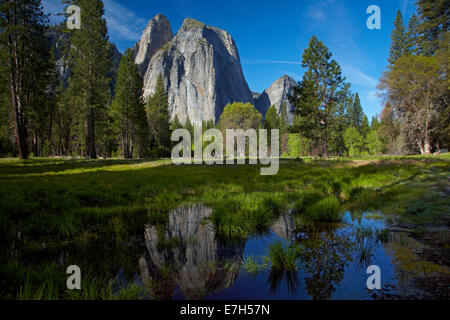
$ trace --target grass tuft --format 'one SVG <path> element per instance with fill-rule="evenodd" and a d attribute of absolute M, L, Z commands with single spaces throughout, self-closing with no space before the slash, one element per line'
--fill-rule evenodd
<path fill-rule="evenodd" d="M 328 197 L 324 198 L 319 201 L 306 209 L 306 214 L 310 219 L 314 221 L 327 222 L 337 222 L 341 220 L 340 211 L 340 204 L 338 199 L 333 196 Z"/>
<path fill-rule="evenodd" d="M 298 270 L 297 262 L 298 253 L 298 249 L 296 246 L 292 246 L 288 245 L 284 246 L 281 241 L 277 241 L 269 246 L 269 259 L 271 263 L 272 270 L 278 272 L 287 271 L 291 271 L 293 272 Z"/>

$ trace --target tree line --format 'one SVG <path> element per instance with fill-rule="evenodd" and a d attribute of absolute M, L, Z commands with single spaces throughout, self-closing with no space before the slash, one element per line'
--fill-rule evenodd
<path fill-rule="evenodd" d="M 188 117 L 183 125 L 176 115 L 171 122 L 167 93 L 162 75 L 158 77 L 154 94 L 144 101 L 143 94 L 143 82 L 129 48 L 122 55 L 118 70 L 114 70 L 103 5 L 101 0 L 63 0 L 66 5 L 76 5 L 81 8 L 82 28 L 78 30 L 68 30 L 65 25 L 51 26 L 39 0 L 5 0 L 0 5 L 0 139 L 0 154 L 8 154 L 26 159 L 31 154 L 35 156 L 77 156 L 89 158 L 121 156 L 125 158 L 165 157 L 169 155 L 172 144 L 170 137 L 173 130 L 185 127 L 193 136 L 194 126 Z M 306 70 L 302 79 L 289 98 L 294 116 L 289 120 L 286 102 L 282 104 L 280 112 L 273 106 L 262 116 L 252 104 L 236 103 L 226 105 L 217 125 L 213 121 L 203 122 L 203 130 L 216 127 L 222 130 L 260 128 L 280 129 L 281 154 L 287 156 L 352 156 L 387 153 L 392 154 L 418 153 L 427 154 L 449 146 L 450 128 L 450 114 L 448 106 L 448 1 L 419 0 L 417 4 L 418 15 L 413 14 L 406 28 L 399 11 L 395 20 L 387 69 L 380 81 L 379 89 L 383 92 L 385 106 L 381 114 L 370 121 L 363 111 L 359 94 L 352 92 L 331 52 L 316 36 L 312 37 L 302 56 L 302 67 Z"/>
<path fill-rule="evenodd" d="M 449 65 L 448 60 L 450 55 L 449 46 L 450 37 L 448 28 L 449 2 L 444 0 L 418 0 L 417 5 L 417 15 L 413 13 L 406 27 L 401 12 L 398 11 L 391 37 L 392 41 L 390 49 L 389 63 L 380 81 L 379 89 L 383 91 L 385 105 L 377 125 L 377 130 L 385 146 L 385 152 L 402 154 L 419 152 L 424 155 L 439 151 L 443 148 L 448 149 L 450 145 L 450 111 L 448 106 L 449 98 L 449 86 L 448 79 Z"/>
<path fill-rule="evenodd" d="M 294 106 L 295 118 L 292 130 L 298 134 L 303 146 L 309 148 L 309 154 L 319 155 L 326 157 L 330 154 L 336 155 L 393 154 L 404 154 L 419 153 L 427 155 L 433 152 L 440 152 L 442 148 L 448 149 L 450 142 L 450 111 L 448 106 L 449 90 L 448 76 L 449 38 L 448 26 L 449 2 L 444 0 L 420 0 L 416 2 L 417 14 L 412 15 L 406 28 L 400 11 L 398 11 L 391 37 L 391 43 L 387 69 L 380 80 L 378 88 L 381 92 L 385 105 L 380 115 L 373 118 L 370 124 L 362 111 L 358 94 L 351 93 L 337 62 L 331 59 L 332 54 L 324 44 L 315 37 L 312 38 L 302 57 L 302 66 L 306 71 L 302 80 L 290 99 Z"/>
<path fill-rule="evenodd" d="M 78 5 L 81 9 L 82 29 L 69 30 L 64 25 L 50 26 L 48 16 L 44 14 L 40 0 L 7 0 L 0 3 L 0 54 L 2 63 L 0 68 L 0 154 L 18 156 L 26 160 L 30 155 L 39 156 L 57 155 L 62 156 L 77 156 L 91 158 L 121 156 L 126 158 L 170 155 L 170 119 L 167 96 L 161 75 L 158 80 L 155 93 L 144 102 L 143 96 L 143 85 L 130 49 L 126 50 L 122 56 L 118 70 L 113 72 L 113 61 L 104 12 L 104 3 L 99 0 L 63 0 L 66 5 Z"/>

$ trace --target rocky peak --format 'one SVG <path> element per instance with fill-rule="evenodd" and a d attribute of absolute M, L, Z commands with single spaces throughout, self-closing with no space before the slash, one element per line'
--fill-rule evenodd
<path fill-rule="evenodd" d="M 192 29 L 202 29 L 207 26 L 203 23 L 195 19 L 191 18 L 185 18 L 180 29 L 181 32 L 181 30 Z"/>
<path fill-rule="evenodd" d="M 281 114 L 281 108 L 283 103 L 285 101 L 287 109 L 289 121 L 292 122 L 293 118 L 293 113 L 292 106 L 288 99 L 289 95 L 292 94 L 293 87 L 297 86 L 297 82 L 291 77 L 285 75 L 277 80 L 267 89 L 255 100 L 255 104 L 258 110 L 265 116 L 266 113 L 270 106 L 274 105 L 278 113 Z"/>
<path fill-rule="evenodd" d="M 161 73 L 168 93 L 169 107 L 172 118 L 176 115 L 183 124 L 188 117 L 194 123 L 212 120 L 217 122 L 226 104 L 234 102 L 253 102 L 253 98 L 244 77 L 237 48 L 233 38 L 226 31 L 206 25 L 194 19 L 186 18 L 176 35 L 172 40 L 164 45 L 150 58 L 144 72 L 144 97 L 150 96 L 155 90 L 157 77 Z M 136 63 L 140 61 L 136 55 Z"/>
<path fill-rule="evenodd" d="M 173 34 L 171 26 L 169 20 L 165 16 L 158 14 L 148 22 L 148 24 L 142 35 L 140 42 L 136 43 L 132 50 L 135 58 L 135 62 L 139 65 L 139 70 L 142 76 L 144 75 L 150 61 L 153 56 L 159 49 L 172 40 Z"/>

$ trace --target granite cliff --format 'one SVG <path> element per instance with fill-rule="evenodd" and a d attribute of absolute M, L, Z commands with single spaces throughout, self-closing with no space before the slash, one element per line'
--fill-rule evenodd
<path fill-rule="evenodd" d="M 158 74 L 162 75 L 168 93 L 170 113 L 173 119 L 176 115 L 183 124 L 188 116 L 192 122 L 197 122 L 213 120 L 217 122 L 226 104 L 234 102 L 247 102 L 254 103 L 253 98 L 243 74 L 238 51 L 234 40 L 227 32 L 215 27 L 208 26 L 194 19 L 186 18 L 176 35 L 171 39 L 170 25 L 165 17 L 158 15 L 149 22 L 141 40 L 134 48 L 135 60 L 144 79 L 144 95 L 147 99 L 154 91 Z M 162 34 L 157 30 L 161 30 Z"/>

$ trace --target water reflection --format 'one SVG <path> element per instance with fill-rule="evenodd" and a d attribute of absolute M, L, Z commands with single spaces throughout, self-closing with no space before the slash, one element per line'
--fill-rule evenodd
<path fill-rule="evenodd" d="M 304 274 L 305 287 L 309 295 L 314 299 L 330 299 L 344 276 L 345 269 L 352 257 L 351 254 L 353 246 L 349 238 L 348 233 L 344 230 L 338 230 L 338 225 L 334 224 L 328 224 L 324 225 L 319 225 L 315 228 L 305 230 L 296 242 L 300 247 L 300 259 L 302 270 Z"/>
<path fill-rule="evenodd" d="M 140 260 L 141 276 L 144 285 L 154 287 L 154 293 L 164 299 L 171 298 L 177 285 L 186 298 L 194 300 L 203 298 L 210 293 L 226 289 L 235 281 L 239 270 L 245 242 L 234 242 L 224 243 L 218 240 L 214 227 L 208 219 L 211 215 L 213 210 L 200 204 L 176 209 L 169 213 L 169 222 L 163 229 L 155 226 L 146 226 L 144 236 L 145 236 L 146 256 Z M 151 282 L 156 282 L 159 288 L 155 289 L 155 285 Z"/>
<path fill-rule="evenodd" d="M 6 250 L 5 257 L 20 262 L 21 267 L 26 266 L 39 270 L 51 264 L 57 274 L 64 273 L 67 265 L 78 265 L 84 273 L 83 286 L 92 289 L 117 277 L 113 285 L 142 283 L 146 291 L 145 297 L 155 299 L 335 299 L 366 299 L 408 297 L 440 297 L 446 295 L 417 287 L 417 272 L 438 272 L 445 277 L 449 275 L 415 254 L 420 245 L 417 241 L 411 242 L 406 234 L 385 233 L 388 224 L 380 214 L 374 213 L 353 216 L 349 213 L 345 214 L 343 223 L 332 224 L 308 223 L 300 219 L 301 215 L 280 215 L 267 233 L 254 235 L 243 241 L 230 241 L 218 236 L 210 220 L 212 209 L 199 204 L 176 209 L 168 213 L 167 221 L 155 219 L 157 225 L 145 225 L 144 219 L 132 219 L 122 214 L 117 222 L 97 232 L 84 233 L 78 240 L 62 245 L 43 244 L 35 249 L 22 249 L 19 242 Z M 298 271 L 285 268 L 271 269 L 268 248 L 276 242 L 282 243 L 283 249 L 294 248 Z M 366 269 L 369 264 L 376 264 L 382 269 L 382 291 L 370 292 L 366 286 L 367 275 Z M 253 257 L 258 264 L 265 265 L 254 274 L 247 273 L 241 262 L 242 256 Z"/>
<path fill-rule="evenodd" d="M 271 228 L 276 235 L 285 240 L 288 241 L 294 238 L 296 233 L 295 232 L 295 228 L 293 216 L 289 214 L 284 214 L 279 217 L 279 218 L 272 226 Z"/>
<path fill-rule="evenodd" d="M 294 271 L 286 270 L 280 272 L 272 269 L 269 274 L 268 278 L 268 282 L 270 286 L 270 291 L 275 294 L 278 290 L 283 282 L 286 284 L 287 291 L 291 294 L 295 294 L 298 290 L 300 285 L 299 277 L 298 276 L 298 272 Z"/>
<path fill-rule="evenodd" d="M 258 240 L 251 240 L 252 251 L 245 253 L 252 255 L 267 254 L 267 248 L 275 242 L 282 240 L 285 248 L 295 248 L 298 268 L 298 272 L 270 269 L 264 274 L 271 298 L 276 297 L 303 299 L 329 299 L 342 298 L 348 296 L 352 298 L 371 298 L 365 286 L 367 266 L 373 262 L 382 265 L 384 271 L 390 266 L 383 252 L 383 245 L 379 238 L 386 226 L 383 220 L 371 214 L 365 214 L 357 218 L 352 217 L 348 212 L 345 216 L 343 223 L 315 223 L 311 224 L 297 216 L 280 216 L 271 228 L 272 234 Z"/>

